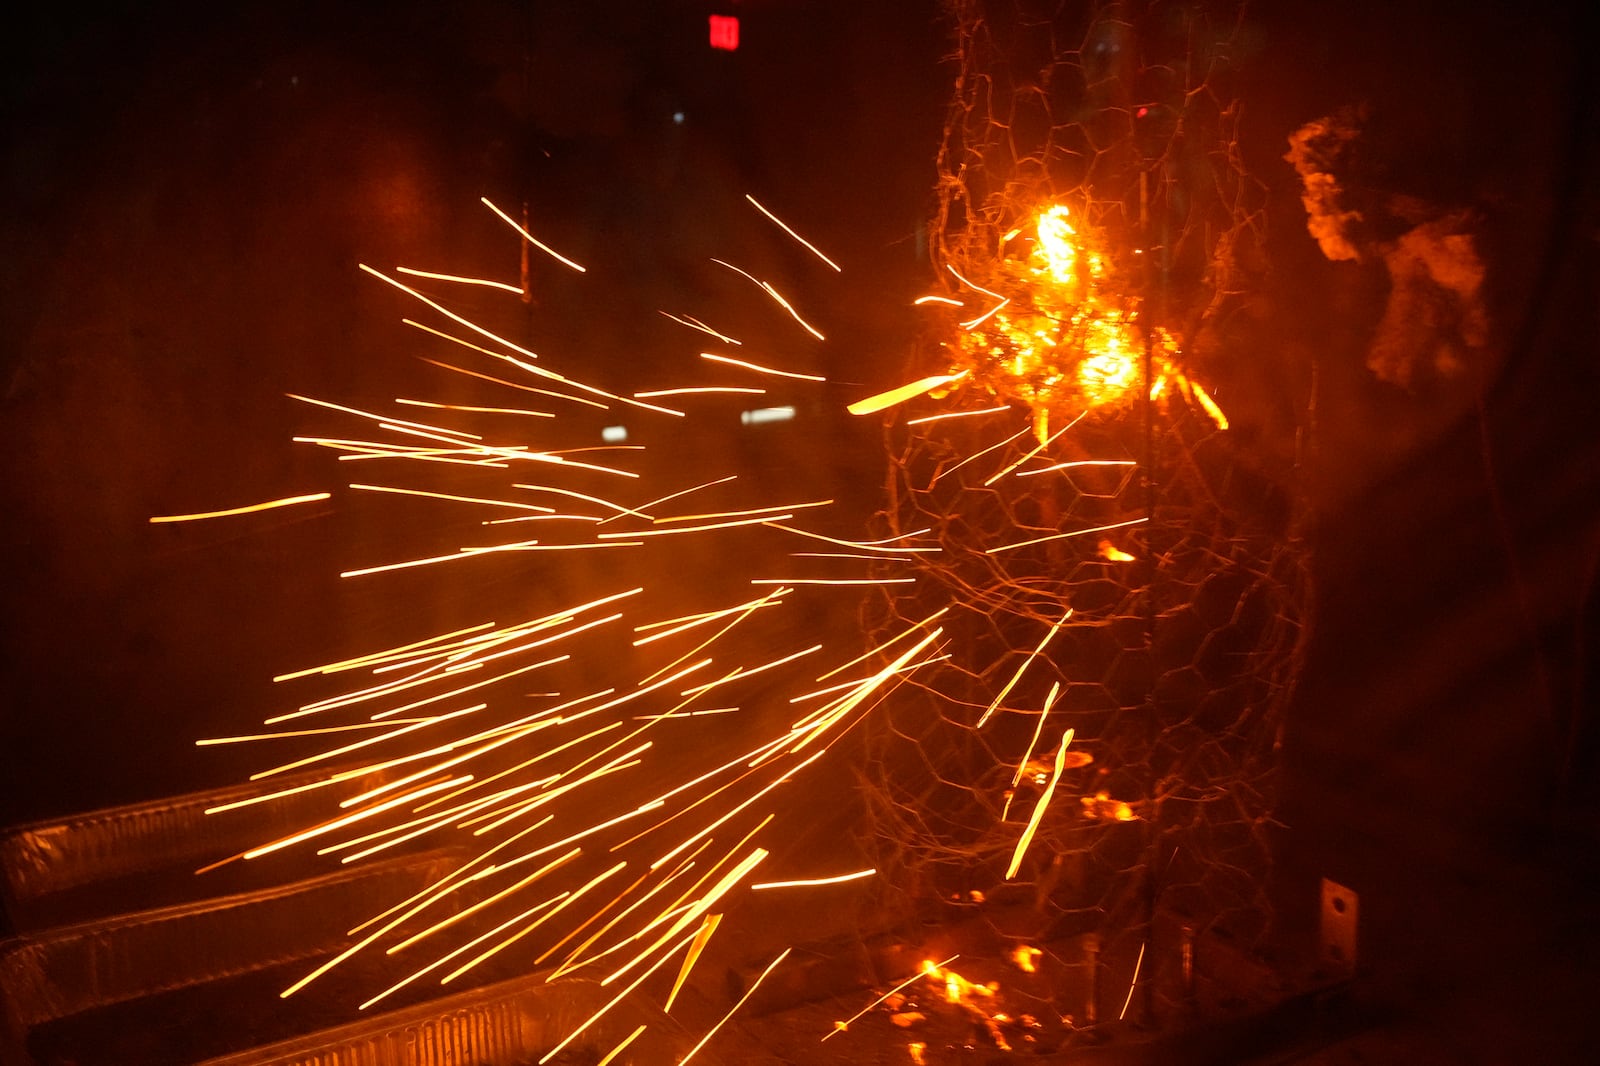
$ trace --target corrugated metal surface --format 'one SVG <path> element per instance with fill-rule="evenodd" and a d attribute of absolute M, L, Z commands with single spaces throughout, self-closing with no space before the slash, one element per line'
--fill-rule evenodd
<path fill-rule="evenodd" d="M 614 996 L 616 991 L 587 980 L 566 980 L 548 985 L 538 976 L 493 985 L 297 1039 L 206 1061 L 202 1066 L 519 1066 L 548 1052 Z M 570 1045 L 578 1056 L 589 1052 L 596 1061 L 642 1025 L 646 1031 L 613 1061 L 618 1066 L 677 1063 L 693 1044 L 675 1020 L 648 1003 L 626 998 Z M 697 1055 L 695 1062 L 715 1066 L 721 1061 L 708 1049 Z"/>
<path fill-rule="evenodd" d="M 98 1007 L 204 983 L 335 950 L 347 940 L 347 931 L 378 909 L 405 898 L 444 873 L 451 863 L 444 853 L 435 852 L 327 875 L 295 884 L 57 928 L 14 937 L 0 944 L 0 985 L 6 1029 L 13 1044 L 20 1049 L 28 1031 L 44 1023 Z"/>
<path fill-rule="evenodd" d="M 119 904 L 114 894 L 90 894 L 82 890 L 132 877 L 168 870 L 178 875 L 168 879 L 161 905 L 217 894 L 217 886 L 188 876 L 194 869 L 316 822 L 331 799 L 341 799 L 360 786 L 347 782 L 208 816 L 204 811 L 270 792 L 291 788 L 329 777 L 327 769 L 318 773 L 189 794 L 149 802 L 96 810 L 65 818 L 9 828 L 0 833 L 0 900 L 14 929 L 24 931 L 69 921 L 82 921 L 134 908 Z M 226 890 L 260 886 L 229 883 Z M 64 902 L 63 894 L 77 892 L 76 898 Z"/>

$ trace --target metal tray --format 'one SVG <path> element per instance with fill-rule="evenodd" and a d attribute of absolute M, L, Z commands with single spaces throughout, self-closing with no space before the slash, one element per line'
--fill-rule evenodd
<path fill-rule="evenodd" d="M 208 816 L 205 810 L 327 778 L 328 770 L 104 809 L 0 830 L 0 901 L 13 932 L 23 932 L 280 884 L 337 867 L 336 863 L 308 863 L 296 856 L 275 857 L 270 861 L 238 863 L 196 878 L 196 869 L 325 819 L 328 806 L 373 783 L 374 778 L 326 786 Z"/>
<path fill-rule="evenodd" d="M 532 1066 L 618 993 L 590 980 L 569 979 L 548 984 L 538 975 L 507 981 L 380 1015 L 371 1019 L 244 1052 L 206 1060 L 200 1066 Z M 679 1062 L 694 1043 L 677 1022 L 647 1001 L 625 998 L 552 1059 L 552 1063 L 595 1063 L 641 1026 L 646 1027 L 611 1063 L 615 1066 L 649 1066 Z M 695 1066 L 718 1066 L 722 1062 L 709 1047 L 694 1056 Z"/>
<path fill-rule="evenodd" d="M 412 895 L 456 864 L 454 853 L 431 852 L 345 870 L 291 884 L 18 935 L 0 943 L 0 1007 L 5 1025 L 0 1060 L 28 1062 L 28 1034 L 42 1025 L 107 1006 L 150 997 L 337 951 L 348 942 L 348 931 L 383 908 Z"/>

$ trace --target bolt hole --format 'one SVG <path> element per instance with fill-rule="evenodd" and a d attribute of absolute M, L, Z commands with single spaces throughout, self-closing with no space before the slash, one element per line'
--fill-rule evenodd
<path fill-rule="evenodd" d="M 1334 911 L 1339 914 L 1345 913 L 1346 909 L 1346 904 L 1344 898 L 1336 896 L 1332 898 L 1331 905 Z"/>

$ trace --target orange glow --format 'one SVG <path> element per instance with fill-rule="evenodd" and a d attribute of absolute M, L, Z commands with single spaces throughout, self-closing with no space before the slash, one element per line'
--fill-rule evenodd
<path fill-rule="evenodd" d="M 1029 946 L 1020 946 L 1011 953 L 1012 960 L 1023 972 L 1031 974 L 1038 972 L 1038 960 L 1043 954 L 1043 950 Z"/>
<path fill-rule="evenodd" d="M 1129 803 L 1112 799 L 1107 791 L 1098 791 L 1092 796 L 1082 797 L 1080 801 L 1087 815 L 1098 820 L 1108 822 L 1127 822 L 1135 820 L 1137 816 Z"/>
<path fill-rule="evenodd" d="M 1101 558 L 1111 562 L 1123 563 L 1137 561 L 1135 556 L 1119 549 L 1108 539 L 1102 539 L 1097 546 L 1097 553 Z"/>
<path fill-rule="evenodd" d="M 822 1043 L 839 1033 L 848 1031 L 849 1025 L 856 1021 L 877 1007 L 899 994 L 901 990 L 931 973 L 938 973 L 942 967 L 960 957 L 957 953 L 937 963 L 925 961 L 919 970 L 893 987 L 846 1020 L 834 1022 L 834 1027 L 821 1038 Z"/>

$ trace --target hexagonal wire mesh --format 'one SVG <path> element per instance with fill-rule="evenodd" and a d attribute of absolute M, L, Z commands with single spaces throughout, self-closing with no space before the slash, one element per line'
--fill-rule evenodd
<path fill-rule="evenodd" d="M 952 0 L 958 75 L 939 160 L 939 208 L 931 246 L 955 306 L 918 356 L 966 370 L 953 406 L 973 417 L 889 419 L 885 433 L 891 464 L 882 532 L 941 548 L 918 557 L 916 584 L 888 584 L 867 608 L 868 628 L 886 636 L 946 605 L 944 659 L 914 674 L 917 695 L 890 701 L 872 721 L 865 780 L 880 866 L 902 901 L 973 900 L 1000 938 L 1044 945 L 1092 930 L 1107 954 L 1151 953 L 1140 980 L 1145 1014 L 1180 994 L 1178 946 L 1151 942 L 1177 928 L 1254 942 L 1268 927 L 1268 835 L 1279 721 L 1302 662 L 1308 583 L 1295 494 L 1256 470 L 1207 410 L 1199 356 L 1216 321 L 1247 291 L 1259 261 L 1264 193 L 1239 165 L 1228 65 L 1240 14 L 1192 4 L 1114 4 L 1065 9 L 1032 0 Z M 1043 292 L 1023 264 L 1029 223 L 1049 204 L 1066 205 L 1083 241 L 1103 249 L 1088 290 Z M 1096 321 L 1142 351 L 1127 353 L 1140 378 L 1120 403 L 1096 403 L 1083 366 L 1094 361 Z M 1031 408 L 1033 425 L 1016 431 L 1017 406 Z"/>

